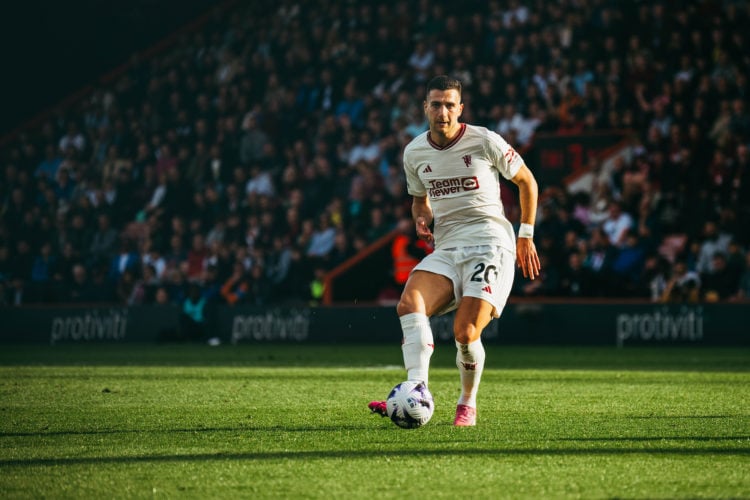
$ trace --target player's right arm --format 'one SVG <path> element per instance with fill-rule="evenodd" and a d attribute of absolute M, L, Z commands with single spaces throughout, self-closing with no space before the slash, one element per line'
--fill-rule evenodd
<path fill-rule="evenodd" d="M 407 192 L 412 195 L 413 199 L 412 206 L 412 218 L 416 227 L 416 233 L 418 238 L 428 242 L 433 242 L 434 237 L 429 227 L 432 223 L 433 219 L 433 212 L 424 185 L 418 176 L 415 162 L 412 161 L 413 152 L 412 147 L 414 143 L 410 143 L 405 149 L 403 156 L 403 161 L 407 184 Z"/>
<path fill-rule="evenodd" d="M 414 196 L 412 204 L 412 216 L 416 226 L 416 233 L 419 238 L 428 242 L 432 242 L 433 238 L 433 235 L 429 227 L 433 220 L 433 212 L 429 200 L 427 196 Z"/>
<path fill-rule="evenodd" d="M 538 188 L 537 183 L 533 175 L 525 164 L 518 169 L 516 175 L 510 180 L 519 187 L 519 196 L 521 208 L 521 223 L 533 228 L 535 221 L 535 217 L 537 208 Z M 539 258 L 533 240 L 533 234 L 525 237 L 519 232 L 519 237 L 517 238 L 516 251 L 517 264 L 522 270 L 524 276 L 533 280 L 539 275 L 541 267 Z"/>

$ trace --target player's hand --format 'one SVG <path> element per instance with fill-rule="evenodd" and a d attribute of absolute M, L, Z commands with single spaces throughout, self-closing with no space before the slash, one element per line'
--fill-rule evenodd
<path fill-rule="evenodd" d="M 433 235 L 426 222 L 426 219 L 421 216 L 416 218 L 416 233 L 418 238 L 428 242 L 433 242 Z"/>
<path fill-rule="evenodd" d="M 519 237 L 517 240 L 517 247 L 516 252 L 517 260 L 517 264 L 522 270 L 524 277 L 534 280 L 540 273 L 541 267 L 540 262 L 535 245 L 532 238 L 523 238 Z"/>

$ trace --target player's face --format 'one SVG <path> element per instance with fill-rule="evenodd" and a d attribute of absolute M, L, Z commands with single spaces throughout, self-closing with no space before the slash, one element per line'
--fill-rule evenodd
<path fill-rule="evenodd" d="M 433 135 L 439 135 L 450 139 L 459 129 L 458 119 L 461 115 L 463 108 L 459 92 L 455 89 L 443 90 L 432 89 L 428 94 L 424 106 L 426 115 L 428 119 L 430 130 Z"/>

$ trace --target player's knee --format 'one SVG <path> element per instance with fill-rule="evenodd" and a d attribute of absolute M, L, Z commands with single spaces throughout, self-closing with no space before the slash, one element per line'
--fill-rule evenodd
<path fill-rule="evenodd" d="M 401 297 L 396 307 L 398 316 L 405 316 L 403 315 L 419 312 L 419 310 L 413 297 L 404 294 Z"/>
<path fill-rule="evenodd" d="M 454 337 L 456 341 L 462 344 L 469 344 L 479 339 L 481 335 L 481 330 L 475 325 L 471 323 L 454 323 Z"/>

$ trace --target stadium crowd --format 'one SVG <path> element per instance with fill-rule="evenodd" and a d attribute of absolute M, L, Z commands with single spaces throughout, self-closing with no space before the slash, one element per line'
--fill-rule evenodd
<path fill-rule="evenodd" d="M 637 297 L 659 301 L 741 300 L 750 296 L 750 83 L 750 40 L 743 30 L 750 20 L 750 8 L 745 2 L 689 1 L 619 2 L 604 0 L 496 0 L 447 3 L 418 0 L 405 2 L 281 0 L 225 9 L 167 50 L 146 60 L 133 59 L 112 85 L 101 85 L 79 103 L 50 116 L 40 127 L 17 135 L 1 149 L 0 302 L 5 304 L 118 302 L 124 304 L 176 303 L 197 310 L 202 303 L 268 304 L 319 299 L 323 275 L 411 216 L 399 157 L 406 142 L 428 128 L 422 109 L 424 81 L 445 72 L 464 81 L 465 121 L 495 129 L 522 152 L 532 147 L 536 133 L 583 133 L 630 128 L 638 140 L 632 160 L 622 160 L 588 192 L 570 193 L 563 185 L 543 185 L 536 239 L 543 265 L 542 280 L 516 279 L 516 296 Z M 533 172 L 546 166 L 529 164 Z"/>

